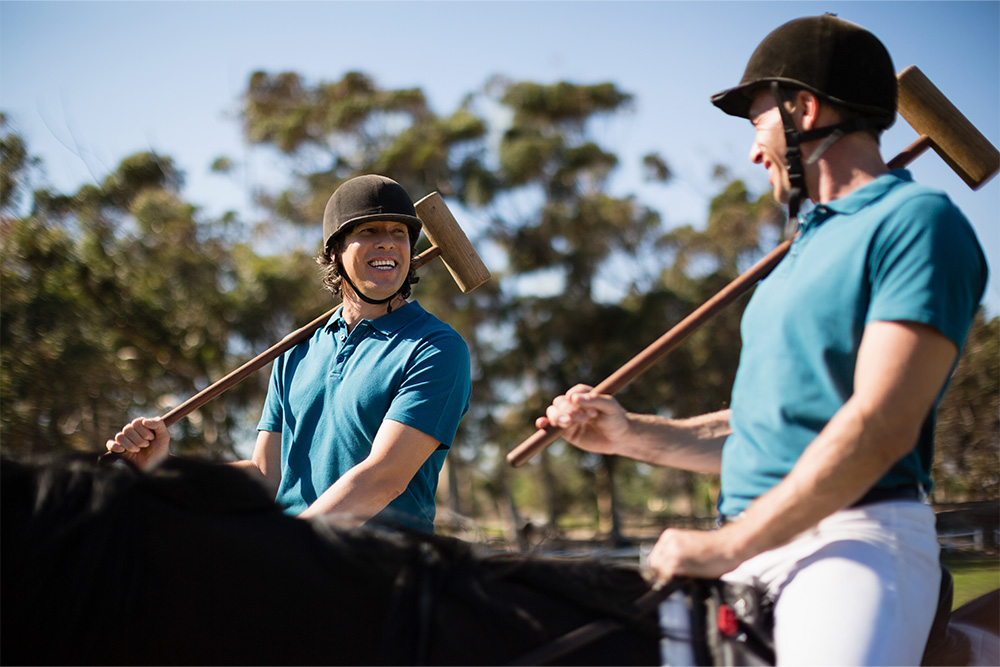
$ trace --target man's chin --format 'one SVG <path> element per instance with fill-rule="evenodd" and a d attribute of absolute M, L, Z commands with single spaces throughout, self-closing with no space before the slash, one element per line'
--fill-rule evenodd
<path fill-rule="evenodd" d="M 368 282 L 360 285 L 360 289 L 370 298 L 378 300 L 389 298 L 399 292 L 403 285 L 402 280 L 394 285 L 383 282 L 374 283 Z"/>

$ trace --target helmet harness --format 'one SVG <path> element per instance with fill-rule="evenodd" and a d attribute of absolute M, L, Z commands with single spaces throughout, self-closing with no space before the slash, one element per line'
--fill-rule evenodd
<path fill-rule="evenodd" d="M 832 125 L 801 131 L 797 130 L 785 104 L 791 100 L 778 81 L 770 81 L 770 90 L 777 103 L 783 125 L 786 145 L 785 158 L 790 187 L 789 196 L 789 217 L 786 235 L 794 233 L 802 200 L 810 198 L 805 177 L 805 167 L 814 164 L 834 143 L 847 134 L 880 128 L 880 119 L 872 117 L 857 118 Z M 826 139 L 803 163 L 801 143 L 822 139 Z"/>

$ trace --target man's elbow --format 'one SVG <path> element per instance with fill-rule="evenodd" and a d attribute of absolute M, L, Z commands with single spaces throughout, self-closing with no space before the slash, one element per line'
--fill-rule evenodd
<path fill-rule="evenodd" d="M 391 502 L 401 495 L 402 495 L 408 486 L 409 480 L 405 480 L 396 478 L 391 479 L 386 481 L 383 487 L 383 492 L 385 499 L 385 505 Z"/>
<path fill-rule="evenodd" d="M 869 439 L 874 446 L 872 450 L 882 455 L 887 469 L 909 454 L 917 446 L 922 424 L 912 419 L 882 419 L 877 422 L 878 426 L 870 432 Z"/>
<path fill-rule="evenodd" d="M 407 478 L 390 470 L 382 471 L 375 469 L 371 469 L 366 484 L 369 493 L 375 504 L 384 507 L 404 493 L 411 479 Z"/>

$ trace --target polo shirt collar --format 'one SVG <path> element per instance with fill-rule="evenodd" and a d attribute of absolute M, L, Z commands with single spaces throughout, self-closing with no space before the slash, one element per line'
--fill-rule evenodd
<path fill-rule="evenodd" d="M 417 301 L 411 301 L 389 313 L 373 320 L 364 320 L 371 328 L 388 336 L 393 334 L 420 316 L 424 311 Z M 347 327 L 342 315 L 342 305 L 331 316 L 325 329 L 335 331 Z"/>
<path fill-rule="evenodd" d="M 372 328 L 386 335 L 390 335 L 396 332 L 417 318 L 421 314 L 422 310 L 417 301 L 410 301 L 399 308 L 374 320 L 369 320 L 370 324 Z"/>
<path fill-rule="evenodd" d="M 912 182 L 912 176 L 908 170 L 900 169 L 880 175 L 872 181 L 857 189 L 845 196 L 817 206 L 816 209 L 825 208 L 835 213 L 849 215 L 856 213 L 883 196 L 888 192 L 902 183 Z"/>

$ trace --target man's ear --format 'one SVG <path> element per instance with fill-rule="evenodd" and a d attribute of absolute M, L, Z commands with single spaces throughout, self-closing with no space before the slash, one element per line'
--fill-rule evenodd
<path fill-rule="evenodd" d="M 341 244 L 336 240 L 332 240 L 330 244 L 327 247 L 325 252 L 328 260 L 332 262 L 338 262 L 338 256 L 341 250 Z"/>
<path fill-rule="evenodd" d="M 818 97 L 809 91 L 805 90 L 799 90 L 795 98 L 796 109 L 800 110 L 801 121 L 803 130 L 807 131 L 815 128 L 820 112 L 820 101 Z"/>

